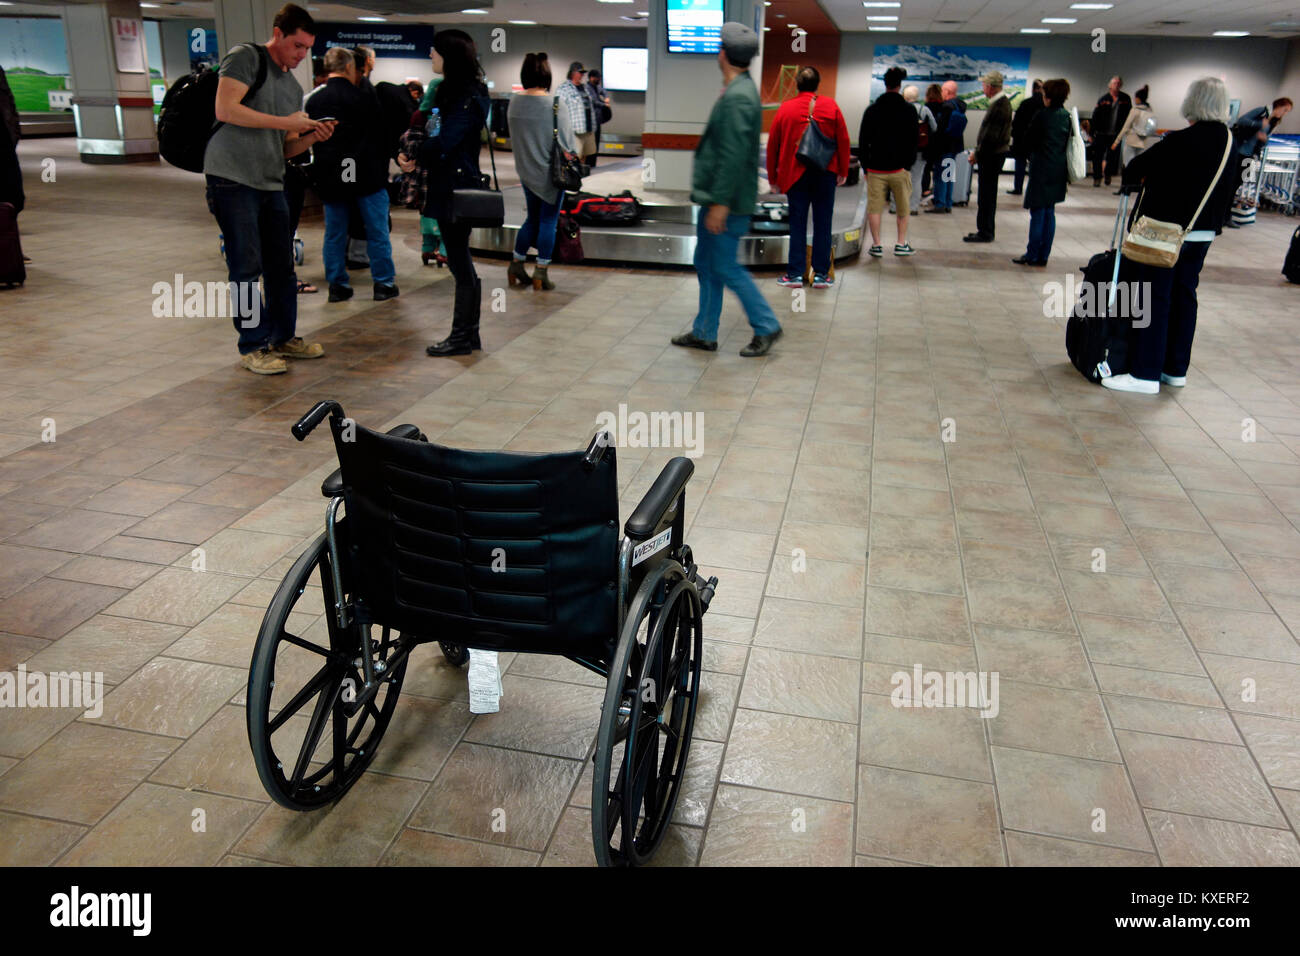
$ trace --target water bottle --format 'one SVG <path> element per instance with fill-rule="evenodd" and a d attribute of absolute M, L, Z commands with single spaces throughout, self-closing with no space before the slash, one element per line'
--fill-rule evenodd
<path fill-rule="evenodd" d="M 426 135 L 431 137 L 439 135 L 441 126 L 440 111 L 437 107 L 433 107 L 430 112 L 429 118 L 426 124 Z"/>

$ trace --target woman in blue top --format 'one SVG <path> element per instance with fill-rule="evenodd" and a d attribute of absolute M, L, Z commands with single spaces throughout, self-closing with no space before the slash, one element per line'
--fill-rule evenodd
<path fill-rule="evenodd" d="M 473 39 L 463 31 L 451 29 L 435 33 L 432 68 L 444 78 L 435 91 L 433 105 L 439 109 L 440 129 L 427 137 L 421 147 L 419 161 L 428 174 L 424 215 L 437 220 L 449 267 L 456 281 L 452 329 L 449 337 L 425 349 L 432 356 L 466 355 L 481 347 L 479 335 L 481 288 L 469 250 L 470 226 L 450 222 L 452 195 L 457 188 L 482 188 L 478 159 L 483 131 L 487 124 L 490 103 Z"/>

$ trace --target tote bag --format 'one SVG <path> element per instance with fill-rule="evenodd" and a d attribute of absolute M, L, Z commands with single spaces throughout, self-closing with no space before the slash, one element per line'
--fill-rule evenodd
<path fill-rule="evenodd" d="M 1086 150 L 1081 129 L 1077 107 L 1071 109 L 1071 119 L 1072 127 L 1066 150 L 1067 170 L 1067 181 L 1072 184 L 1086 178 L 1087 172 Z"/>

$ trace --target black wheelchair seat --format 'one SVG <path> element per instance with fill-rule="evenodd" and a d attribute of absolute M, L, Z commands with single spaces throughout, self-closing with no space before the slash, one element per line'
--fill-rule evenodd
<path fill-rule="evenodd" d="M 322 495 L 327 498 L 333 498 L 343 494 L 342 470 L 337 468 L 327 476 L 322 483 L 321 488 Z M 423 436 L 418 426 L 410 424 L 402 424 L 388 430 L 386 434 L 391 436 L 415 441 L 422 440 Z"/>

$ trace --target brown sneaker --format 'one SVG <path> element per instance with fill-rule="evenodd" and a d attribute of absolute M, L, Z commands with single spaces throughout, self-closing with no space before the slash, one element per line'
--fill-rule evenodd
<path fill-rule="evenodd" d="M 307 343 L 300 337 L 294 337 L 279 345 L 273 346 L 271 350 L 273 354 L 283 358 L 306 359 L 313 359 L 323 357 L 324 353 L 323 347 L 318 343 Z"/>
<path fill-rule="evenodd" d="M 270 375 L 285 373 L 287 369 L 287 365 L 284 360 L 265 348 L 257 351 L 243 355 L 241 359 L 242 366 L 255 374 Z"/>

